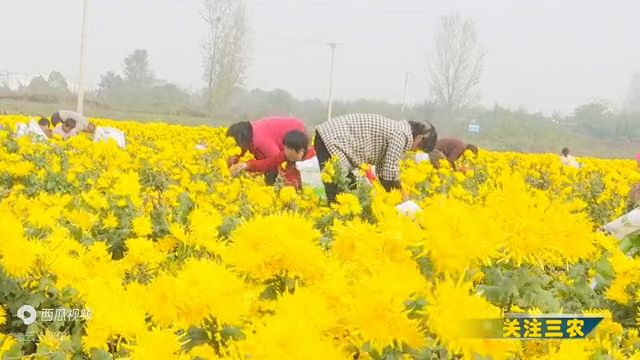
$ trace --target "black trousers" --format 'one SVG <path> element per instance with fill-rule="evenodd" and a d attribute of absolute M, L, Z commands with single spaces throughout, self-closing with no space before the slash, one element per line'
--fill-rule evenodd
<path fill-rule="evenodd" d="M 267 171 L 265 174 L 265 181 L 266 185 L 271 186 L 272 186 L 275 184 L 278 174 L 278 169 L 274 169 Z"/>
<path fill-rule="evenodd" d="M 317 131 L 315 133 L 315 140 L 314 147 L 321 171 L 324 169 L 326 162 L 330 160 L 331 155 L 327 149 L 324 142 Z M 329 204 L 335 203 L 337 195 L 343 191 L 336 184 L 323 182 L 327 198 Z M 356 187 L 357 180 L 354 174 L 350 172 L 346 177 L 350 180 L 349 187 L 352 189 Z"/>

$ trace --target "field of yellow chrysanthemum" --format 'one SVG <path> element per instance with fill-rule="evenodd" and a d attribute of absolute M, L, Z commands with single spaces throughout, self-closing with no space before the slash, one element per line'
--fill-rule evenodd
<path fill-rule="evenodd" d="M 324 207 L 309 188 L 299 194 L 286 187 L 265 187 L 260 177 L 230 178 L 225 159 L 239 150 L 220 128 L 151 124 L 93 119 L 98 125 L 115 127 L 127 133 L 127 147 L 123 151 L 114 143 L 94 143 L 84 134 L 65 141 L 37 142 L 28 137 L 15 138 L 11 129 L 28 119 L 21 116 L 0 116 L 0 267 L 0 359 L 16 359 L 33 354 L 56 359 L 374 359 L 495 358 L 578 359 L 593 356 L 600 358 L 640 358 L 638 330 L 640 293 L 640 258 L 635 257 L 635 241 L 621 248 L 616 240 L 596 230 L 631 209 L 627 194 L 640 175 L 633 161 L 582 158 L 583 168 L 562 167 L 557 156 L 480 151 L 478 158 L 463 158 L 467 173 L 455 173 L 445 164 L 437 171 L 428 163 L 403 162 L 402 180 L 411 197 L 424 209 L 414 217 L 399 216 L 394 208 L 403 196 L 362 186 L 340 196 L 338 206 Z M 466 319 L 499 317 L 505 312 L 604 314 L 606 319 L 587 340 L 523 341 L 478 340 L 460 337 Z M 36 321 L 28 325 L 15 315 L 25 303 L 37 309 Z M 72 311 L 46 319 L 49 309 L 79 309 L 80 317 Z"/>

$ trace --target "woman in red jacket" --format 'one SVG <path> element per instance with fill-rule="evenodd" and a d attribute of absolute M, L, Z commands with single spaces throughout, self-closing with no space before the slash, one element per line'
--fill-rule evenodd
<path fill-rule="evenodd" d="M 239 122 L 230 126 L 227 131 L 227 135 L 235 139 L 237 145 L 243 150 L 239 157 L 234 157 L 229 160 L 229 166 L 236 164 L 241 157 L 248 151 L 253 154 L 256 160 L 263 160 L 278 156 L 284 150 L 283 143 L 284 135 L 293 130 L 295 130 L 305 133 L 306 127 L 302 121 L 293 117 L 268 117 L 252 122 Z M 274 185 L 278 172 L 276 166 L 265 171 L 265 182 L 269 185 Z"/>
<path fill-rule="evenodd" d="M 295 165 L 296 161 L 308 160 L 315 156 L 315 152 L 314 148 L 309 146 L 309 137 L 303 132 L 294 130 L 285 134 L 283 138 L 283 150 L 275 156 L 261 160 L 252 160 L 245 163 L 239 163 L 231 167 L 232 176 L 236 176 L 244 170 L 255 173 L 264 173 L 272 169 L 277 168 L 282 176 L 286 186 L 293 186 L 300 190 L 301 186 L 301 179 L 300 174 Z M 281 165 L 286 162 L 284 169 Z"/>

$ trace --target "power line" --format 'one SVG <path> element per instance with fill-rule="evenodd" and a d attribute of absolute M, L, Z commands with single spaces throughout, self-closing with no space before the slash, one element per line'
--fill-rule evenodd
<path fill-rule="evenodd" d="M 333 45 L 342 45 L 334 42 L 320 41 L 316 40 L 299 38 L 281 35 L 263 31 L 250 26 L 246 27 L 254 33 L 260 35 L 279 39 L 288 41 L 304 43 L 317 44 L 332 46 Z M 202 17 L 206 20 L 206 19 L 202 13 L 202 9 L 190 3 L 185 0 L 175 0 L 188 7 L 193 9 Z"/>
<path fill-rule="evenodd" d="M 427 82 L 420 77 L 415 74 L 417 73 L 412 73 L 413 77 L 412 78 L 417 81 L 413 82 L 415 83 L 425 90 L 427 90 L 428 91 L 430 86 L 427 83 Z"/>
<path fill-rule="evenodd" d="M 332 116 L 333 88 L 333 81 L 334 67 L 335 53 L 336 47 L 341 43 L 312 40 L 279 35 L 266 32 L 256 29 L 250 26 L 246 27 L 254 33 L 265 36 L 276 38 L 283 40 L 301 43 L 329 46 L 331 50 L 330 68 L 328 90 L 328 107 L 327 116 L 330 120 Z M 205 15 L 203 14 L 201 9 L 195 9 L 198 13 L 206 22 L 210 22 L 211 19 L 207 19 Z M 177 0 L 182 4 L 191 8 L 196 8 L 184 0 Z"/>
<path fill-rule="evenodd" d="M 285 36 L 269 33 L 250 27 L 249 28 L 251 31 L 260 35 L 277 38 L 284 40 L 305 43 L 327 45 L 331 46 L 332 45 L 341 45 L 340 43 L 321 41 L 306 39 L 297 38 L 293 37 Z"/>

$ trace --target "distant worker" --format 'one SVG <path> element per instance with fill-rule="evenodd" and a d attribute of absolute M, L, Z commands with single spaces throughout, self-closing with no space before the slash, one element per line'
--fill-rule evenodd
<path fill-rule="evenodd" d="M 570 153 L 569 149 L 565 147 L 565 148 L 562 149 L 562 154 L 560 157 L 561 163 L 566 166 L 571 166 L 576 168 L 580 168 L 581 166 L 576 160 Z"/>
<path fill-rule="evenodd" d="M 39 127 L 40 127 L 43 132 L 47 137 L 48 138 L 52 138 L 52 131 L 50 127 L 50 123 L 48 119 L 43 117 L 41 117 L 38 122 Z"/>
<path fill-rule="evenodd" d="M 463 155 L 466 150 L 469 150 L 473 152 L 476 157 L 478 154 L 478 149 L 475 145 L 471 144 L 467 144 L 461 140 L 450 138 L 442 138 L 438 140 L 436 145 L 436 149 L 445 155 L 450 164 L 455 171 L 456 167 L 455 162 Z"/>
<path fill-rule="evenodd" d="M 74 119 L 67 119 L 62 123 L 60 123 L 53 129 L 52 134 L 61 136 L 65 140 L 73 136 L 77 135 L 77 132 L 76 128 L 77 124 Z"/>
<path fill-rule="evenodd" d="M 342 173 L 349 178 L 351 186 L 355 186 L 356 178 L 352 171 L 365 164 L 375 166 L 378 178 L 387 192 L 393 189 L 403 190 L 399 181 L 400 169 L 400 161 L 406 151 L 424 150 L 426 153 L 434 149 L 437 139 L 436 129 L 430 123 L 404 120 L 399 121 L 374 114 L 358 113 L 336 117 L 319 125 L 316 130 L 314 148 L 322 171 L 331 157 L 337 156 Z M 328 203 L 335 203 L 338 193 L 343 190 L 338 188 L 336 184 L 330 183 L 324 183 Z"/>
<path fill-rule="evenodd" d="M 88 127 L 89 123 L 88 119 L 84 116 L 76 112 L 67 110 L 60 110 L 51 115 L 51 123 L 54 128 L 61 126 L 66 120 L 71 119 L 75 121 L 76 125 L 72 132 L 68 133 L 66 137 L 74 136 L 78 134 L 83 132 L 87 132 Z"/>
<path fill-rule="evenodd" d="M 275 116 L 263 118 L 253 122 L 245 121 L 236 123 L 230 126 L 227 131 L 227 136 L 234 138 L 237 146 L 241 148 L 242 152 L 239 156 L 232 157 L 228 162 L 230 166 L 235 165 L 244 154 L 248 151 L 254 156 L 256 160 L 262 160 L 277 157 L 285 150 L 283 141 L 285 134 L 291 131 L 296 130 L 306 134 L 306 128 L 304 123 L 296 117 L 287 117 Z M 278 163 L 272 167 L 264 170 L 265 176 L 265 183 L 268 185 L 274 185 L 278 174 Z"/>
<path fill-rule="evenodd" d="M 315 157 L 315 149 L 310 144 L 309 138 L 307 134 L 296 129 L 285 134 L 283 140 L 284 150 L 276 156 L 260 160 L 253 160 L 236 164 L 231 167 L 232 176 L 236 176 L 245 170 L 249 172 L 258 173 L 264 173 L 276 167 L 282 176 L 285 185 L 294 187 L 299 190 L 302 186 L 301 175 L 295 164 L 298 161 L 308 160 Z M 283 169 L 282 164 L 286 164 Z"/>

